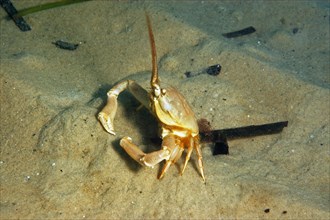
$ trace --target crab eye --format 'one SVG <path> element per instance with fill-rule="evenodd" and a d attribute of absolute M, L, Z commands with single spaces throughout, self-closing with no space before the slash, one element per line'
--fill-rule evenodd
<path fill-rule="evenodd" d="M 163 95 L 167 94 L 166 93 L 166 89 L 161 89 L 162 96 Z"/>
<path fill-rule="evenodd" d="M 159 97 L 159 96 L 161 93 L 162 92 L 160 88 L 158 87 L 160 86 L 156 86 L 153 88 L 153 92 L 155 97 Z"/>

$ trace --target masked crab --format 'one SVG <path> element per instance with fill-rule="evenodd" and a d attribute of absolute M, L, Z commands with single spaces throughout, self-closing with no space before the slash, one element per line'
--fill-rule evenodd
<path fill-rule="evenodd" d="M 110 134 L 115 135 L 114 127 L 113 123 L 117 108 L 117 98 L 122 91 L 128 89 L 137 100 L 144 106 L 149 109 L 154 116 L 158 119 L 161 129 L 160 135 L 162 139 L 162 145 L 160 150 L 149 153 L 145 153 L 136 145 L 132 141 L 131 137 L 123 137 L 120 141 L 120 145 L 132 158 L 143 166 L 152 167 L 164 160 L 167 160 L 158 178 L 162 178 L 170 166 L 175 163 L 181 156 L 184 150 L 187 149 L 185 161 L 181 171 L 181 175 L 183 174 L 192 152 L 194 148 L 198 158 L 198 169 L 205 183 L 205 178 L 203 169 L 202 156 L 199 138 L 199 128 L 193 111 L 183 96 L 175 88 L 171 87 L 165 89 L 161 87 L 159 82 L 156 51 L 154 37 L 149 16 L 146 12 L 146 16 L 152 55 L 152 74 L 150 83 L 152 91 L 148 92 L 134 81 L 130 80 L 125 80 L 120 82 L 111 89 L 107 94 L 108 98 L 107 103 L 100 113 L 98 114 L 98 118 L 105 130 Z"/>

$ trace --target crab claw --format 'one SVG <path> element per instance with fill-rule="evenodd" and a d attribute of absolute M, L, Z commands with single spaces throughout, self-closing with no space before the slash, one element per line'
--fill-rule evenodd
<path fill-rule="evenodd" d="M 113 135 L 116 135 L 114 129 L 114 123 L 113 125 L 114 118 L 116 114 L 118 102 L 117 104 L 118 91 L 116 89 L 118 88 L 114 88 L 107 93 L 108 98 L 107 103 L 102 110 L 98 115 L 98 118 L 105 130 L 109 133 Z"/>
<path fill-rule="evenodd" d="M 110 116 L 103 112 L 101 112 L 98 114 L 98 118 L 105 130 L 109 133 L 113 135 L 116 135 L 114 130 L 113 123 L 110 117 Z"/>

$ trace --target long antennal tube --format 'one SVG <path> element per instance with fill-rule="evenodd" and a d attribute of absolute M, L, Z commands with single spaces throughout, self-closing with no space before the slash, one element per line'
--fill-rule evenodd
<path fill-rule="evenodd" d="M 147 12 L 145 12 L 148 29 L 149 35 L 150 44 L 151 48 L 152 60 L 152 73 L 151 82 L 151 87 L 153 88 L 157 85 L 159 84 L 158 75 L 157 57 L 155 43 L 154 36 L 153 34 L 151 22 L 149 16 Z"/>

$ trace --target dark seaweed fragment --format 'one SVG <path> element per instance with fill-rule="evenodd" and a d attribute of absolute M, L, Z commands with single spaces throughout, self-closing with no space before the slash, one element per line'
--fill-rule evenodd
<path fill-rule="evenodd" d="M 187 78 L 189 78 L 197 76 L 203 74 L 208 74 L 214 76 L 216 76 L 220 74 L 221 68 L 222 68 L 220 64 L 216 64 L 211 66 L 210 66 L 206 68 L 204 68 L 196 72 L 194 72 L 188 71 L 184 73 Z"/>
<path fill-rule="evenodd" d="M 298 33 L 298 30 L 300 30 L 296 27 L 292 29 L 292 33 L 294 34 Z"/>
<path fill-rule="evenodd" d="M 232 38 L 239 37 L 241 36 L 250 34 L 255 32 L 256 30 L 253 26 L 249 26 L 249 27 L 236 31 L 223 34 L 222 35 L 227 38 Z"/>
<path fill-rule="evenodd" d="M 55 42 L 51 42 L 57 47 L 63 49 L 69 50 L 73 50 L 78 49 L 76 48 L 80 45 L 79 44 L 71 43 L 60 40 L 59 40 Z"/>
<path fill-rule="evenodd" d="M 214 76 L 219 75 L 221 70 L 221 66 L 220 64 L 216 64 L 216 65 L 211 66 L 206 69 L 207 74 Z"/>
<path fill-rule="evenodd" d="M 193 76 L 192 72 L 188 71 L 184 73 L 187 78 L 193 77 Z"/>

